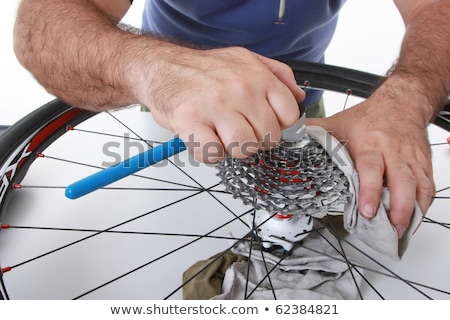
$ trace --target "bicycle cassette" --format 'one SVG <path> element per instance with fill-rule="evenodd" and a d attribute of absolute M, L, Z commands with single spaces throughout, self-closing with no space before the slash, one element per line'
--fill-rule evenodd
<path fill-rule="evenodd" d="M 341 215 L 344 207 L 354 195 L 345 173 L 340 168 L 339 149 L 343 147 L 336 139 L 319 127 L 306 127 L 306 132 L 301 140 L 295 143 L 286 143 L 282 142 L 277 146 L 267 151 L 260 151 L 245 159 L 235 159 L 227 156 L 217 167 L 218 174 L 227 192 L 231 193 L 234 198 L 239 198 L 247 205 L 252 205 L 255 209 L 283 215 L 308 215 L 319 218 L 332 211 L 340 211 Z M 343 167 L 347 164 L 344 160 Z"/>

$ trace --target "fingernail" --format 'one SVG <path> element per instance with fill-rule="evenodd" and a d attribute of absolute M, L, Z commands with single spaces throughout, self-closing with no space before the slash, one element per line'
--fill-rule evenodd
<path fill-rule="evenodd" d="M 376 213 L 375 208 L 376 207 L 371 204 L 365 204 L 363 208 L 362 209 L 361 214 L 366 218 L 372 218 L 374 217 Z"/>
<path fill-rule="evenodd" d="M 402 225 L 396 225 L 395 228 L 397 232 L 398 238 L 399 239 L 401 239 L 403 236 L 405 232 L 406 228 Z"/>

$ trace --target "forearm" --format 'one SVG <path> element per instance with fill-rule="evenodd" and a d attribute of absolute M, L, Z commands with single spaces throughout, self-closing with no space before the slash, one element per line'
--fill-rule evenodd
<path fill-rule="evenodd" d="M 157 68 L 150 53 L 155 51 L 159 40 L 137 35 L 120 30 L 117 26 L 118 19 L 108 15 L 91 2 L 83 0 L 68 1 L 52 0 L 42 0 L 40 1 L 23 1 L 19 9 L 14 36 L 16 54 L 20 61 L 48 91 L 67 102 L 77 106 L 98 111 L 140 102 L 138 80 L 151 81 L 152 67 Z"/>
<path fill-rule="evenodd" d="M 450 1 L 441 1 L 427 6 L 423 10 L 419 10 L 406 17 L 406 29 L 404 39 L 402 43 L 400 56 L 394 70 L 386 84 L 396 86 L 407 94 L 413 94 L 412 99 L 417 98 L 421 108 L 418 113 L 423 116 L 423 120 L 427 123 L 431 121 L 445 104 L 450 93 L 450 44 L 449 40 L 450 30 Z"/>

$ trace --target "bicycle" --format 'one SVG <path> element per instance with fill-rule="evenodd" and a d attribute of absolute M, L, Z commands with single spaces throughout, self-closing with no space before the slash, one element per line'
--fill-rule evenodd
<path fill-rule="evenodd" d="M 64 198 L 64 190 L 67 185 L 131 155 L 173 138 L 171 133 L 158 127 L 149 113 L 137 112 L 131 108 L 99 114 L 75 108 L 55 99 L 29 115 L 8 129 L 0 138 L 0 220 L 3 228 L 0 233 L 1 297 L 15 299 L 176 299 L 182 298 L 182 274 L 195 263 L 231 249 L 234 245 L 254 238 L 245 217 L 254 209 L 225 192 L 214 167 L 193 162 L 185 152 L 75 201 Z M 434 158 L 435 172 L 437 192 L 434 202 L 401 262 L 391 261 L 347 236 L 339 238 L 339 246 L 333 248 L 359 279 L 357 299 L 448 299 L 450 295 L 450 280 L 444 276 L 450 265 L 450 256 L 444 252 L 450 243 L 449 224 L 445 212 L 450 188 L 445 170 L 449 156 L 447 137 L 450 130 L 449 116 L 450 110 L 448 105 L 430 129 Z M 311 63 L 289 62 L 300 85 L 337 92 L 343 95 L 330 94 L 337 105 L 342 105 L 346 101 L 367 98 L 380 81 L 380 76 L 338 67 Z M 357 256 L 357 262 L 344 256 L 348 251 Z M 242 298 L 251 298 L 251 292 L 247 293 Z"/>

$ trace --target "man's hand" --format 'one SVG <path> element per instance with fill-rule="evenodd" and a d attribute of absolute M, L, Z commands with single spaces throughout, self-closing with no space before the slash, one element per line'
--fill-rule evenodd
<path fill-rule="evenodd" d="M 435 186 L 433 180 L 430 149 L 425 129 L 446 102 L 450 93 L 450 61 L 448 36 L 450 29 L 450 0 L 394 0 L 404 20 L 406 29 L 399 58 L 392 74 L 369 99 L 362 103 L 327 119 L 315 120 L 309 123 L 322 126 L 333 133 L 340 141 L 348 141 L 348 147 L 360 176 L 359 204 L 358 208 L 362 215 L 370 218 L 374 215 L 378 206 L 382 188 L 385 183 L 390 188 L 390 220 L 401 238 L 409 223 L 416 201 L 424 215 L 428 209 L 435 192 Z"/>
<path fill-rule="evenodd" d="M 245 49 L 236 47 L 232 48 L 208 50 L 201 50 L 179 47 L 169 49 L 168 55 L 161 55 L 158 60 L 161 70 L 159 79 L 150 87 L 143 81 L 140 90 L 140 100 L 149 107 L 156 121 L 164 127 L 178 134 L 185 142 L 196 160 L 209 163 L 221 160 L 226 153 L 234 157 L 241 158 L 248 157 L 260 149 L 267 149 L 277 144 L 281 137 L 281 130 L 294 124 L 299 116 L 298 101 L 304 100 L 305 94 L 297 85 L 292 71 L 287 65 L 251 52 Z"/>
<path fill-rule="evenodd" d="M 416 201 L 424 215 L 432 202 L 432 198 L 435 194 L 430 149 L 427 138 L 425 117 L 416 111 L 428 107 L 421 105 L 422 101 L 415 100 L 414 96 L 405 94 L 406 89 L 397 84 L 387 84 L 381 88 L 366 101 L 326 119 L 312 119 L 307 123 L 321 126 L 334 134 L 340 141 L 345 141 L 353 159 L 360 178 L 360 188 L 358 198 L 358 210 L 365 218 L 371 218 L 375 215 L 380 202 L 381 191 L 385 184 L 389 189 L 391 197 L 389 219 L 401 238 L 409 224 Z"/>
<path fill-rule="evenodd" d="M 75 106 L 96 111 L 103 111 L 138 103 L 148 106 L 159 124 L 179 134 L 198 161 L 213 162 L 221 159 L 227 150 L 233 157 L 246 157 L 260 148 L 269 148 L 278 142 L 281 136 L 281 130 L 293 124 L 299 116 L 297 101 L 303 100 L 304 92 L 297 86 L 291 69 L 282 63 L 266 58 L 242 48 L 231 48 L 208 50 L 199 50 L 185 47 L 151 35 L 137 35 L 118 29 L 117 24 L 131 4 L 128 0 L 76 0 L 72 1 L 54 0 L 43 0 L 39 1 L 23 0 L 19 9 L 15 29 L 15 51 L 20 61 L 48 91 L 66 102 Z"/>

